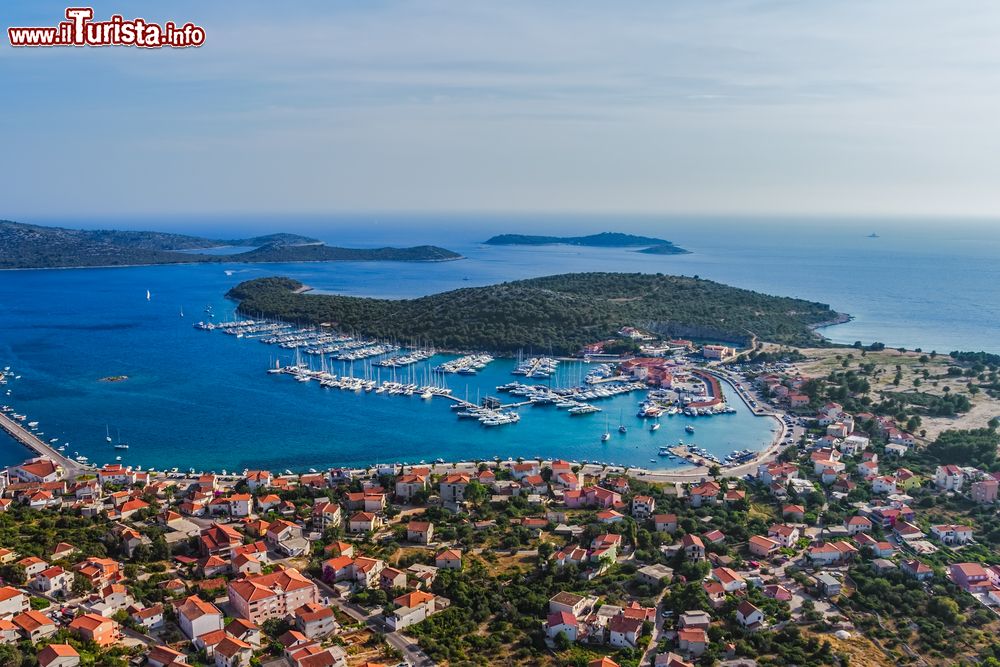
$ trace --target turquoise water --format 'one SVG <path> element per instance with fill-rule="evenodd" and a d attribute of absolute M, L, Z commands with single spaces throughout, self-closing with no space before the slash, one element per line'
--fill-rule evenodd
<path fill-rule="evenodd" d="M 221 296 L 236 282 L 262 275 L 290 275 L 320 290 L 370 296 L 410 296 L 525 277 L 582 270 L 624 270 L 697 275 L 748 288 L 819 300 L 856 316 L 856 321 L 824 331 L 836 341 L 871 340 L 926 349 L 1000 349 L 999 242 L 993 230 L 914 230 L 882 223 L 876 227 L 782 228 L 716 222 L 655 224 L 646 218 L 613 225 L 607 220 L 591 220 L 572 229 L 581 233 L 607 228 L 661 235 L 694 251 L 691 255 L 665 257 L 641 255 L 631 251 L 568 247 L 506 248 L 482 246 L 475 242 L 499 230 L 538 230 L 544 221 L 507 224 L 488 217 L 471 226 L 458 219 L 434 227 L 419 219 L 367 225 L 350 224 L 331 230 L 312 220 L 286 229 L 347 245 L 437 243 L 464 253 L 468 260 L 435 264 L 359 263 L 188 266 L 3 272 L 0 277 L 0 366 L 12 365 L 23 377 L 10 385 L 12 396 L 0 399 L 39 420 L 46 439 L 56 436 L 96 462 L 111 461 L 119 453 L 104 442 L 105 425 L 132 445 L 123 460 L 145 466 L 235 470 L 260 466 L 278 470 L 380 462 L 540 455 L 653 467 L 657 447 L 685 438 L 721 456 L 736 448 L 757 448 L 770 439 L 773 421 L 754 417 L 735 399 L 738 414 L 697 419 L 695 436 L 685 434 L 686 417 L 672 417 L 652 436 L 634 416 L 638 395 L 600 402 L 602 414 L 571 418 L 553 408 L 523 408 L 520 424 L 492 429 L 456 419 L 444 401 L 348 393 L 265 374 L 277 355 L 289 362 L 292 354 L 259 343 L 192 329 L 208 303 L 224 319 L 234 307 Z M 494 393 L 494 386 L 517 379 L 509 374 L 510 362 L 497 361 L 477 377 L 448 376 L 455 395 Z M 25 450 L 5 439 L 0 442 L 0 459 L 8 463 L 23 458 Z M 608 444 L 599 442 L 608 417 L 614 434 Z M 100 377 L 128 374 L 126 383 L 101 383 Z M 631 428 L 625 437 L 615 431 L 620 414 Z M 246 225 L 240 232 L 275 231 L 275 227 Z M 874 228 L 882 235 L 878 240 L 863 237 Z M 561 373 L 575 375 L 572 365 L 564 365 Z M 221 222 L 218 236 L 231 236 Z"/>

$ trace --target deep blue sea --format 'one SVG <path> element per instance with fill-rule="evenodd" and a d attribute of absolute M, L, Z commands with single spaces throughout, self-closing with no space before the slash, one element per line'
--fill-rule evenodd
<path fill-rule="evenodd" d="M 56 437 L 95 462 L 110 462 L 119 453 L 104 442 L 105 429 L 131 443 L 124 462 L 146 466 L 230 470 L 261 466 L 277 470 L 383 462 L 541 455 L 653 467 L 657 447 L 685 438 L 721 456 L 736 448 L 757 448 L 770 439 L 773 421 L 752 416 L 735 398 L 738 414 L 697 419 L 695 436 L 685 434 L 686 417 L 671 417 L 654 436 L 634 417 L 637 395 L 604 401 L 600 414 L 574 418 L 552 408 L 524 408 L 519 425 L 490 429 L 455 418 L 445 401 L 340 392 L 265 374 L 276 357 L 290 362 L 291 353 L 253 341 L 193 329 L 209 303 L 222 320 L 234 309 L 222 296 L 234 283 L 262 275 L 289 275 L 321 291 L 367 296 L 405 297 L 526 277 L 577 271 L 637 271 L 695 275 L 746 288 L 822 301 L 856 319 L 822 332 L 836 342 L 864 341 L 946 352 L 955 349 L 1000 351 L 1000 230 L 987 225 L 892 221 L 781 221 L 650 218 L 452 216 L 443 218 L 365 215 L 330 218 L 115 222 L 114 227 L 169 229 L 227 238 L 277 231 L 307 233 L 334 244 L 355 246 L 437 244 L 461 252 L 468 259 L 442 263 L 336 263 L 188 266 L 0 272 L 0 367 L 10 365 L 22 376 L 0 400 L 40 421 L 46 439 Z M 692 251 L 688 256 L 652 256 L 624 250 L 552 246 L 532 248 L 483 246 L 479 242 L 497 232 L 588 233 L 605 229 L 662 236 Z M 477 377 L 448 376 L 455 395 L 495 393 L 494 386 L 513 380 L 510 361 L 497 361 Z M 25 457 L 20 445 L 1 439 L 0 462 L 9 463 Z M 582 372 L 573 364 L 564 364 L 560 372 L 568 379 Z M 599 442 L 607 419 L 614 435 L 608 444 Z M 99 382 L 108 375 L 129 375 L 126 383 Z M 614 431 L 621 417 L 631 429 L 624 437 Z M 99 226 L 80 221 L 62 221 L 68 226 Z"/>

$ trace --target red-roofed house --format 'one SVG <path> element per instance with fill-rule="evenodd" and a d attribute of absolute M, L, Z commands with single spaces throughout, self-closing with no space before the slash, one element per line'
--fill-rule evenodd
<path fill-rule="evenodd" d="M 971 592 L 976 592 L 991 586 L 988 574 L 984 568 L 978 563 L 957 563 L 949 566 L 948 575 L 956 584 L 965 590 Z"/>
<path fill-rule="evenodd" d="M 258 625 L 271 618 L 283 618 L 306 603 L 318 603 L 319 595 L 317 585 L 293 568 L 287 568 L 269 574 L 250 577 L 230 582 L 228 586 L 228 594 L 231 607 L 235 615 L 249 620 Z"/>
<path fill-rule="evenodd" d="M 50 644 L 41 650 L 37 656 L 39 667 L 77 667 L 80 663 L 80 657 L 78 652 L 71 646 L 67 644 Z"/>
<path fill-rule="evenodd" d="M 442 552 L 436 556 L 435 565 L 439 568 L 453 569 L 462 570 L 462 560 L 463 556 L 461 551 L 456 549 L 450 549 Z"/>
<path fill-rule="evenodd" d="M 122 638 L 118 623 L 111 619 L 93 614 L 86 614 L 75 619 L 67 627 L 86 641 L 92 641 L 103 648 L 117 643 Z"/>
<path fill-rule="evenodd" d="M 685 556 L 689 560 L 704 560 L 705 556 L 705 547 L 703 542 L 697 535 L 686 534 L 681 538 L 681 543 Z"/>
<path fill-rule="evenodd" d="M 653 517 L 656 532 L 664 532 L 672 534 L 677 531 L 677 514 L 658 514 Z"/>
<path fill-rule="evenodd" d="M 184 600 L 176 609 L 178 622 L 183 633 L 192 640 L 211 632 L 223 629 L 223 616 L 220 610 L 212 604 L 193 595 Z"/>
<path fill-rule="evenodd" d="M 545 626 L 546 635 L 551 639 L 555 639 L 558 634 L 563 633 L 571 641 L 576 641 L 578 632 L 578 621 L 572 614 L 564 611 L 558 611 L 548 614 Z"/>

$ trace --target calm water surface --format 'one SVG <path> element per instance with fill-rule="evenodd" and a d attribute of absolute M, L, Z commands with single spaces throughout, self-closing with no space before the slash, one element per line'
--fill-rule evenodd
<path fill-rule="evenodd" d="M 567 231 L 567 221 L 451 220 L 436 226 L 421 218 L 397 218 L 366 225 L 355 219 L 337 220 L 337 226 L 310 220 L 282 228 L 346 245 L 436 243 L 463 253 L 467 260 L 432 264 L 354 263 L 186 266 L 1 272 L 0 282 L 0 366 L 12 365 L 22 376 L 0 400 L 40 421 L 46 438 L 57 437 L 96 462 L 107 462 L 122 452 L 104 443 L 105 427 L 131 444 L 123 460 L 145 466 L 240 470 L 246 467 L 303 469 L 377 462 L 546 455 L 662 468 L 666 462 L 655 455 L 658 446 L 688 439 L 721 456 L 736 448 L 757 448 L 770 439 L 773 420 L 755 418 L 736 399 L 737 414 L 695 420 L 696 435 L 685 434 L 686 417 L 671 417 L 654 436 L 634 416 L 638 394 L 598 403 L 605 411 L 576 419 L 552 408 L 524 408 L 519 425 L 489 429 L 455 418 L 445 401 L 346 393 L 263 373 L 277 359 L 288 363 L 292 354 L 260 343 L 192 329 L 208 304 L 224 319 L 234 307 L 222 297 L 234 283 L 265 275 L 289 275 L 320 290 L 366 296 L 407 297 L 519 278 L 575 271 L 637 271 L 697 275 L 746 288 L 821 301 L 856 318 L 823 333 L 837 342 L 875 341 L 929 350 L 978 349 L 1000 352 L 1000 236 L 990 228 L 969 229 L 879 224 L 786 227 L 722 221 L 589 220 L 568 226 L 579 233 L 613 229 L 664 236 L 694 252 L 683 256 L 650 256 L 622 250 L 554 246 L 538 248 L 490 247 L 477 242 L 497 231 L 532 231 L 548 223 L 556 234 Z M 458 396 L 494 393 L 494 386 L 513 380 L 510 361 L 497 361 L 477 377 L 448 376 L 449 385 Z M 5 439 L 0 440 L 0 457 L 6 464 L 24 458 L 24 449 Z M 568 382 L 582 373 L 574 364 L 564 364 L 559 382 Z M 243 234 L 278 230 L 264 221 L 258 228 L 244 221 Z M 99 382 L 100 377 L 128 374 L 126 383 Z M 607 420 L 614 435 L 608 444 L 599 442 Z M 631 428 L 625 437 L 615 431 L 620 418 Z M 231 231 L 219 222 L 219 237 Z M 865 238 L 875 228 L 879 239 Z"/>

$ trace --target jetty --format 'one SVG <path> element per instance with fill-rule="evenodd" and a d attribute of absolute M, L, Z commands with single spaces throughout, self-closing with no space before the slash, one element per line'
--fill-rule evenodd
<path fill-rule="evenodd" d="M 697 454 L 691 452 L 687 445 L 679 445 L 668 448 L 670 452 L 683 459 L 701 466 L 709 467 L 716 464 L 716 462 Z"/>
<path fill-rule="evenodd" d="M 59 452 L 36 436 L 7 415 L 0 413 L 0 428 L 14 439 L 37 455 L 46 457 L 63 467 L 68 478 L 74 478 L 85 469 L 83 465 Z"/>

